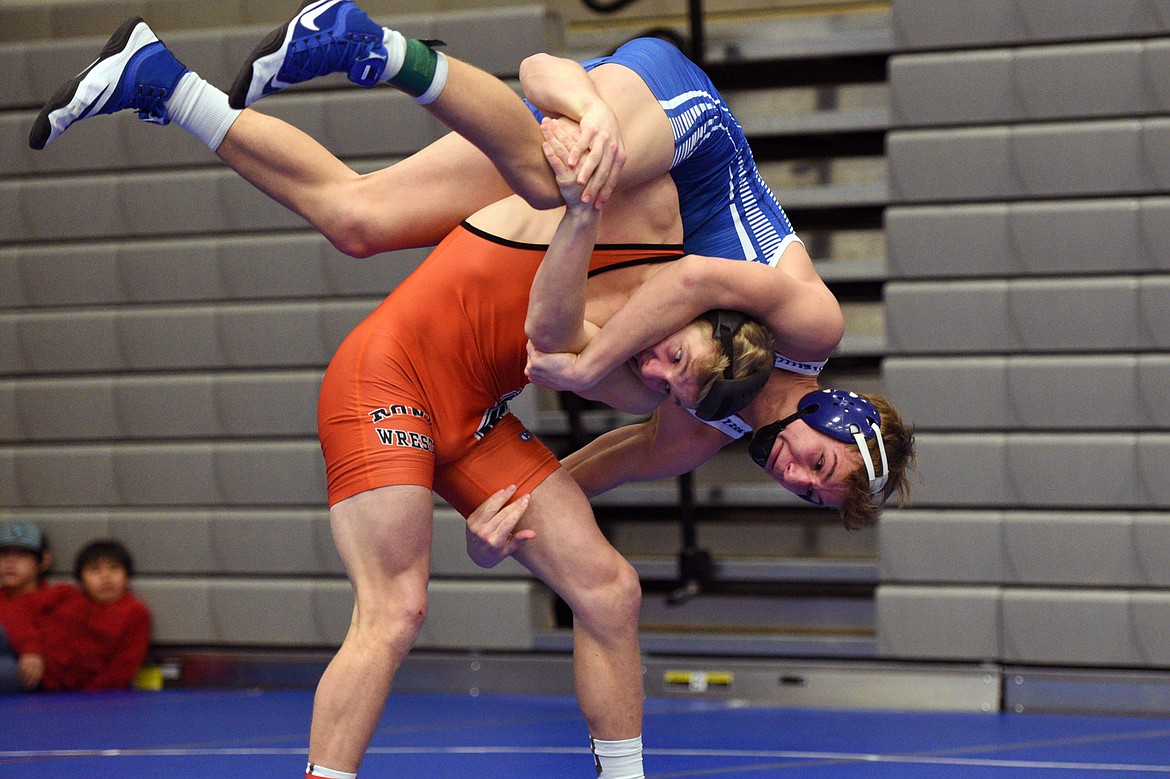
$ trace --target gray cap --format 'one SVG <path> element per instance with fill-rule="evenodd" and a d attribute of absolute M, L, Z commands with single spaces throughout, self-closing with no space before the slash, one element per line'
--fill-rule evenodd
<path fill-rule="evenodd" d="M 39 553 L 43 552 L 46 547 L 44 534 L 36 524 L 29 522 L 10 522 L 0 526 L 0 548 L 17 548 Z"/>

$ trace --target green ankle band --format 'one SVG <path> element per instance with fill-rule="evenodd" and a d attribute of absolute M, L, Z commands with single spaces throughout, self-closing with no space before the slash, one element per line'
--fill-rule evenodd
<path fill-rule="evenodd" d="M 407 39 L 406 55 L 402 66 L 395 75 L 387 80 L 389 84 L 405 92 L 413 97 L 417 97 L 425 93 L 430 87 L 436 72 L 437 54 L 431 46 L 442 45 L 442 41 L 423 41 L 415 39 Z"/>

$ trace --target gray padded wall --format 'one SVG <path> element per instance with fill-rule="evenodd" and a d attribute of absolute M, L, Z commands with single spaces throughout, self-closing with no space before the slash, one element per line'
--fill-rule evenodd
<path fill-rule="evenodd" d="M 138 565 L 136 588 L 155 612 L 155 645 L 310 647 L 339 645 L 351 620 L 352 594 L 330 536 L 316 423 L 316 396 L 323 370 L 344 335 L 420 262 L 426 251 L 407 251 L 360 260 L 343 256 L 300 219 L 251 188 L 178 127 L 159 128 L 122 115 L 83 122 L 39 153 L 26 147 L 33 116 L 58 85 L 89 64 L 111 30 L 92 29 L 89 37 L 0 46 L 0 131 L 4 151 L 0 182 L 0 343 L 0 520 L 36 520 L 48 530 L 63 575 L 82 543 L 109 534 L 126 541 Z M 440 503 L 435 523 L 429 617 L 419 647 L 527 650 L 553 617 L 548 591 L 512 560 L 484 572 L 466 558 L 463 519 Z M 335 78 L 268 99 L 260 109 L 298 125 L 362 172 L 382 167 L 430 142 L 446 129 L 392 89 L 356 90 Z M 510 79 L 525 55 L 559 47 L 560 19 L 539 5 L 405 16 L 388 21 L 411 36 L 443 39 L 464 59 Z M 159 33 L 185 62 L 222 88 L 269 26 Z"/>
<path fill-rule="evenodd" d="M 1170 128 L 1170 4 L 1159 0 L 1122 0 L 1103 15 L 1095 0 L 992 0 L 975 4 L 893 0 L 896 53 L 889 67 L 892 130 L 888 138 L 891 203 L 885 217 L 890 281 L 886 289 L 888 356 L 881 371 L 885 389 L 918 430 L 921 474 L 914 509 L 888 512 L 879 531 L 880 569 L 877 610 L 880 651 L 885 657 L 1084 667 L 1166 668 L 1170 597 L 1170 417 L 1164 402 L 1170 371 Z"/>

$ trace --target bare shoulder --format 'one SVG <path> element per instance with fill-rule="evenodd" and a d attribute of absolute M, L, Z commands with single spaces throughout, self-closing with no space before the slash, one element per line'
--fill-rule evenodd
<path fill-rule="evenodd" d="M 798 281 L 819 283 L 822 281 L 806 248 L 801 241 L 792 241 L 786 248 L 777 262 L 775 267 Z"/>

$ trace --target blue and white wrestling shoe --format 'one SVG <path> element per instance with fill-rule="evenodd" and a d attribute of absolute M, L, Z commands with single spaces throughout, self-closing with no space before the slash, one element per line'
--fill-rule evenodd
<path fill-rule="evenodd" d="M 108 114 L 127 109 L 136 109 L 141 120 L 162 124 L 169 122 L 163 102 L 170 98 L 181 77 L 188 71 L 159 40 L 142 19 L 135 17 L 127 20 L 112 36 L 94 62 L 73 79 L 63 84 L 49 100 L 34 121 L 29 140 L 32 149 L 42 149 L 76 121 L 98 114 Z"/>
<path fill-rule="evenodd" d="M 252 53 L 229 91 L 229 103 L 232 108 L 241 109 L 268 95 L 294 84 L 333 72 L 344 72 L 353 83 L 367 87 L 375 86 L 385 70 L 388 54 L 383 42 L 384 29 L 371 20 L 363 10 L 350 0 L 308 0 L 291 20 L 268 35 Z"/>

